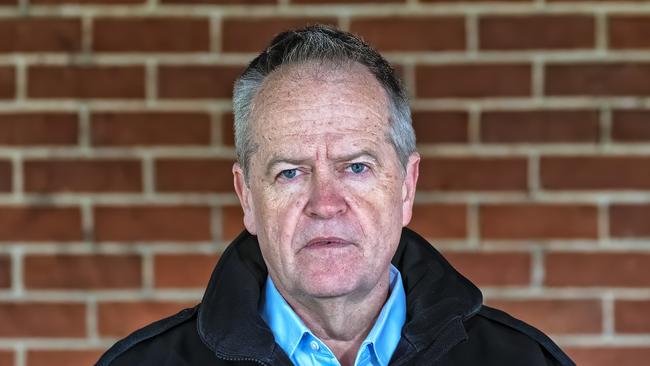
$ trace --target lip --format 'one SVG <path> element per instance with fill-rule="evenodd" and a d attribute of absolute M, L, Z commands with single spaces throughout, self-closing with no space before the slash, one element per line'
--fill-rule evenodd
<path fill-rule="evenodd" d="M 347 246 L 354 245 L 354 243 L 339 237 L 318 237 L 311 240 L 306 244 L 304 248 L 307 249 L 335 248 L 343 247 Z"/>

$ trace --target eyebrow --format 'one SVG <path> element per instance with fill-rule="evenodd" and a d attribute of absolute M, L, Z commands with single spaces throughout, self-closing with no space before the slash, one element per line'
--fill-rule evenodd
<path fill-rule="evenodd" d="M 375 153 L 369 150 L 365 149 L 360 151 L 345 155 L 338 156 L 331 159 L 335 162 L 342 162 L 349 161 L 357 159 L 361 157 L 366 157 L 370 159 L 374 163 L 381 166 L 380 162 Z M 272 168 L 278 164 L 283 163 L 294 165 L 301 165 L 313 160 L 309 158 L 297 159 L 286 157 L 276 155 L 268 162 L 265 174 L 268 176 L 271 172 Z"/>

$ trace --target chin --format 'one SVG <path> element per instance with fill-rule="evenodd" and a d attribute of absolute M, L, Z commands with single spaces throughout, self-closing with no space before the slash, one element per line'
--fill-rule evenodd
<path fill-rule="evenodd" d="M 366 287 L 366 281 L 363 281 L 359 273 L 349 273 L 346 271 L 337 271 L 339 272 L 329 271 L 331 272 L 307 275 L 300 279 L 304 292 L 311 297 L 320 298 L 329 298 L 346 296 L 361 291 Z"/>

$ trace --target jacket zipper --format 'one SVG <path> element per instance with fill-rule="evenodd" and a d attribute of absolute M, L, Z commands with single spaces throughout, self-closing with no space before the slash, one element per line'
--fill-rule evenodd
<path fill-rule="evenodd" d="M 225 355 L 218 353 L 216 353 L 217 357 L 227 361 L 240 362 L 253 362 L 260 365 L 267 366 L 269 365 L 257 359 L 251 358 L 241 358 L 225 356 Z"/>

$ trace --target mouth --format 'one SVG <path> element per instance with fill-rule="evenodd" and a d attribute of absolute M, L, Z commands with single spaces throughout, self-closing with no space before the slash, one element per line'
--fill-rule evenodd
<path fill-rule="evenodd" d="M 318 237 L 320 238 L 315 238 L 311 240 L 305 245 L 304 249 L 313 249 L 334 248 L 339 248 L 354 245 L 354 243 L 338 237 Z"/>

